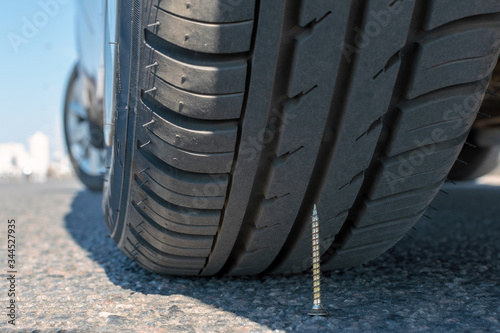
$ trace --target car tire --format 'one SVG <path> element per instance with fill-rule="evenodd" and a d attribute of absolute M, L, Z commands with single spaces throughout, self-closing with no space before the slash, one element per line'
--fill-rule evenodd
<path fill-rule="evenodd" d="M 311 266 L 310 221 L 314 204 L 318 211 L 323 269 L 330 270 L 354 266 L 375 258 L 398 242 L 423 214 L 445 180 L 459 154 L 479 108 L 500 48 L 500 5 L 497 0 L 471 2 L 466 0 L 412 1 L 281 1 L 233 0 L 195 1 L 122 0 L 120 6 L 116 108 L 111 169 L 105 189 L 103 207 L 110 234 L 125 254 L 144 268 L 160 274 L 191 275 L 286 273 L 302 272 Z"/>
<path fill-rule="evenodd" d="M 98 141 L 102 141 L 102 133 L 96 125 L 92 125 L 81 99 L 83 92 L 80 75 L 78 71 L 78 66 L 75 65 L 69 80 L 66 90 L 63 113 L 65 143 L 71 163 L 76 174 L 80 181 L 89 189 L 93 191 L 99 192 L 103 190 L 103 178 L 105 160 L 104 147 L 100 144 L 93 144 L 92 140 Z M 93 160 L 98 158 L 98 163 Z"/>

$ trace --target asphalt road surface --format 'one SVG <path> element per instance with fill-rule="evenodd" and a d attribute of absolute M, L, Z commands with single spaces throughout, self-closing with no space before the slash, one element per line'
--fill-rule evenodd
<path fill-rule="evenodd" d="M 99 332 L 241 332 L 290 331 L 308 332 L 323 331 L 441 331 L 500 331 L 500 178 L 491 177 L 478 183 L 448 185 L 443 189 L 450 194 L 440 193 L 427 213 L 431 219 L 422 219 L 413 231 L 394 248 L 376 260 L 357 268 L 323 275 L 324 304 L 330 316 L 310 318 L 306 313 L 311 307 L 311 276 L 307 274 L 284 277 L 278 276 L 255 278 L 192 278 L 164 277 L 149 273 L 128 260 L 114 245 L 105 228 L 100 205 L 101 195 L 87 191 L 75 180 L 51 182 L 44 184 L 0 184 L 0 272 L 2 277 L 0 281 L 0 330 Z M 9 299 L 7 294 L 10 284 L 7 263 L 7 239 L 8 219 L 16 219 L 16 327 L 8 323 Z"/>

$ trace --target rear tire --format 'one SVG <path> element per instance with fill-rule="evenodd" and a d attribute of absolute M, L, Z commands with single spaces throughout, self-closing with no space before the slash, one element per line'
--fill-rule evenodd
<path fill-rule="evenodd" d="M 78 72 L 78 66 L 75 66 L 68 83 L 65 98 L 63 116 L 65 141 L 71 163 L 76 174 L 80 181 L 89 189 L 93 191 L 99 192 L 103 190 L 103 178 L 105 159 L 104 148 L 102 145 L 102 132 L 96 125 L 92 125 L 90 121 L 86 110 L 81 100 L 81 96 L 84 92 L 81 85 L 81 79 Z M 98 141 L 97 145 L 93 145 L 93 141 Z"/>
<path fill-rule="evenodd" d="M 338 2 L 321 0 L 295 1 L 201 1 L 121 0 L 121 8 L 115 133 L 110 174 L 104 197 L 104 212 L 113 239 L 130 258 L 151 271 L 163 274 L 192 275 L 282 273 L 300 272 L 310 267 L 310 220 L 313 204 L 317 204 L 320 224 L 323 267 L 327 270 L 350 267 L 374 258 L 400 240 L 424 212 L 442 185 L 456 159 L 477 113 L 498 55 L 500 43 L 500 4 L 496 1 L 443 0 L 430 2 L 385 0 Z"/>
<path fill-rule="evenodd" d="M 459 160 L 463 163 L 456 163 L 450 172 L 449 177 L 451 180 L 462 181 L 474 180 L 491 172 L 498 166 L 500 157 L 500 146 L 482 147 L 474 147 L 465 145 L 462 150 L 459 156 Z"/>

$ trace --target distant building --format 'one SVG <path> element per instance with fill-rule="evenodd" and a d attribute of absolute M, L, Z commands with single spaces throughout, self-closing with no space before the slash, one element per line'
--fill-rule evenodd
<path fill-rule="evenodd" d="M 0 178 L 13 178 L 28 177 L 31 181 L 42 182 L 47 180 L 50 163 L 50 142 L 48 137 L 41 132 L 37 132 L 28 138 L 29 152 L 26 152 L 24 145 L 20 143 L 10 143 L 0 144 Z"/>
<path fill-rule="evenodd" d="M 49 139 L 46 135 L 41 132 L 37 131 L 36 133 L 29 137 L 28 142 L 29 147 L 30 165 L 31 171 L 30 180 L 36 181 L 43 182 L 47 180 L 48 172 L 50 164 L 50 143 Z"/>
<path fill-rule="evenodd" d="M 30 159 L 28 154 L 25 149 L 24 145 L 19 143 L 8 143 L 4 144 L 0 144 L 0 178 L 18 178 L 22 176 L 25 171 L 30 172 L 29 167 Z"/>

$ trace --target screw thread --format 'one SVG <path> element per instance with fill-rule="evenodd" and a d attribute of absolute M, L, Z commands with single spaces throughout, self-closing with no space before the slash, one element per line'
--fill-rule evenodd
<path fill-rule="evenodd" d="M 312 316 L 324 316 L 328 314 L 324 309 L 321 304 L 321 285 L 320 254 L 319 225 L 319 220 L 316 205 L 314 205 L 312 219 L 312 262 L 313 284 L 313 305 L 311 309 L 308 314 Z"/>
<path fill-rule="evenodd" d="M 313 284 L 313 305 L 321 305 L 321 294 L 320 257 L 319 231 L 319 221 L 317 213 L 316 205 L 314 205 L 312 220 L 312 262 Z"/>

